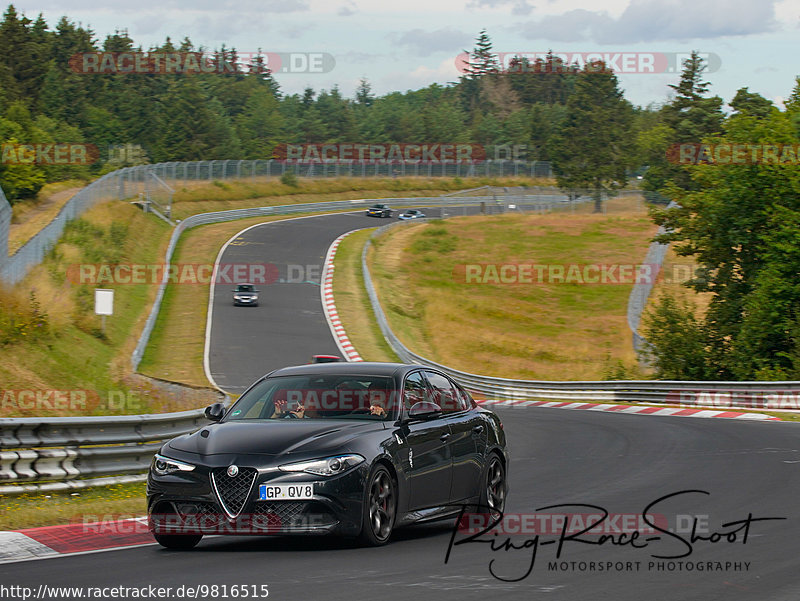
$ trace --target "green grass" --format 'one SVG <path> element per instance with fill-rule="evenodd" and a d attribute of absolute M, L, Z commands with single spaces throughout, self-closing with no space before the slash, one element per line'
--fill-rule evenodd
<path fill-rule="evenodd" d="M 24 281 L 7 294 L 26 296 L 33 289 L 48 317 L 51 334 L 32 340 L 6 345 L 2 350 L 4 359 L 0 364 L 0 379 L 5 389 L 64 390 L 91 390 L 103 397 L 109 390 L 130 391 L 131 385 L 123 380 L 135 338 L 154 295 L 154 287 L 147 285 L 78 284 L 74 275 L 79 264 L 116 262 L 152 264 L 158 262 L 162 244 L 170 230 L 166 224 L 147 216 L 131 205 L 120 203 L 107 203 L 89 210 L 83 218 L 70 223 L 62 239 L 44 261 L 30 272 Z M 115 290 L 114 315 L 107 317 L 105 331 L 101 328 L 101 319 L 94 314 L 93 291 L 94 287 L 109 287 Z M 16 415 L 12 408 L 3 407 L 1 415 Z M 63 414 L 61 412 L 35 411 L 33 415 Z M 136 412 L 143 407 L 130 407 L 125 413 Z M 65 414 L 82 414 L 78 409 Z M 105 413 L 99 404 L 97 413 Z M 143 408 L 158 410 L 156 405 Z"/>
<path fill-rule="evenodd" d="M 0 531 L 4 531 L 62 524 L 122 519 L 146 515 L 145 483 L 142 482 L 98 487 L 72 491 L 45 493 L 30 493 L 14 496 L 0 496 Z"/>

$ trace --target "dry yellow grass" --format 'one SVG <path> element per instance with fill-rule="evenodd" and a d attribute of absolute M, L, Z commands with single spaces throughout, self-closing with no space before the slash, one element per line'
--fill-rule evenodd
<path fill-rule="evenodd" d="M 63 182 L 56 184 L 50 184 L 41 190 L 37 199 L 18 203 L 13 206 L 13 217 L 9 232 L 9 245 L 8 254 L 12 255 L 45 226 L 52 221 L 67 201 L 82 188 L 74 186 L 74 182 Z"/>
<path fill-rule="evenodd" d="M 559 283 L 531 284 L 466 284 L 456 276 L 459 266 L 475 263 L 561 265 L 579 264 L 633 265 L 642 261 L 655 228 L 637 199 L 618 199 L 607 214 L 561 213 L 455 218 L 439 224 L 421 224 L 394 230 L 380 240 L 370 259 L 382 302 L 395 332 L 410 349 L 456 369 L 496 376 L 551 380 L 583 380 L 602 379 L 606 370 L 620 363 L 635 371 L 637 361 L 626 319 L 627 300 L 632 284 L 590 285 Z"/>

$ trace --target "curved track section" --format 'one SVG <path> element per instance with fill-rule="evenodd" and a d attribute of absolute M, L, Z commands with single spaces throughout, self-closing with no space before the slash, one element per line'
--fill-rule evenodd
<path fill-rule="evenodd" d="M 274 369 L 290 365 L 308 363 L 313 354 L 340 354 L 325 317 L 320 298 L 320 278 L 327 250 L 336 237 L 347 231 L 381 225 L 382 220 L 365 216 L 363 212 L 277 221 L 249 228 L 231 241 L 221 255 L 219 263 L 243 266 L 270 264 L 276 267 L 275 282 L 260 286 L 260 298 L 258 307 L 234 307 L 232 303 L 232 285 L 216 285 L 213 293 L 209 348 L 207 360 L 211 377 L 225 392 L 240 393 L 257 378 Z"/>

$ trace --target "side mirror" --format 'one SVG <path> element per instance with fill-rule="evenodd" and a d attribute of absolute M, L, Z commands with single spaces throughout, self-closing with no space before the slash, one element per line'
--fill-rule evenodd
<path fill-rule="evenodd" d="M 414 404 L 409 411 L 409 419 L 429 419 L 437 416 L 442 413 L 442 409 L 438 404 L 427 401 L 421 401 Z"/>
<path fill-rule="evenodd" d="M 221 403 L 215 403 L 205 408 L 204 414 L 206 418 L 213 422 L 217 422 L 221 420 L 225 413 L 225 406 Z"/>

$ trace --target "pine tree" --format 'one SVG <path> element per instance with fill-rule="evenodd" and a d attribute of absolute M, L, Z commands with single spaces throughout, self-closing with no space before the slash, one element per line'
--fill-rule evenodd
<path fill-rule="evenodd" d="M 372 92 L 371 86 L 366 78 L 362 78 L 356 91 L 355 97 L 358 104 L 365 107 L 369 107 L 373 105 L 375 98 Z"/>
<path fill-rule="evenodd" d="M 591 190 L 595 200 L 595 212 L 602 212 L 602 195 L 626 186 L 626 171 L 632 159 L 630 139 L 631 134 L 632 106 L 623 98 L 616 76 L 601 63 L 588 64 L 576 80 L 575 88 L 566 105 L 567 115 L 561 127 L 551 140 L 550 152 L 559 187 L 568 191 L 583 189 Z"/>

